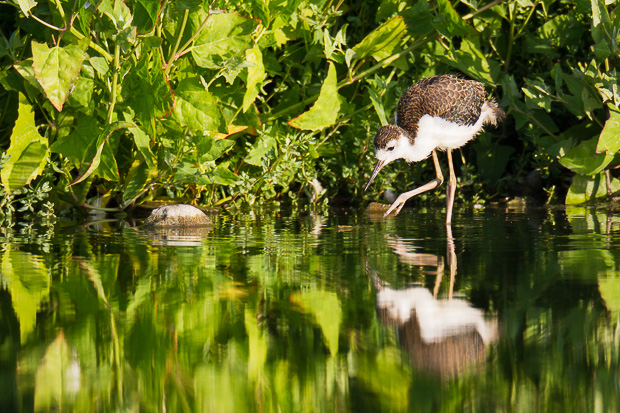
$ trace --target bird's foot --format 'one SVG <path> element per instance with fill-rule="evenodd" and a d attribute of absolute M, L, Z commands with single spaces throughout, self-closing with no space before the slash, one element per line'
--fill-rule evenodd
<path fill-rule="evenodd" d="M 390 207 L 385 213 L 384 216 L 385 217 L 389 216 L 391 212 L 395 212 L 394 215 L 398 215 L 401 210 L 405 204 L 405 202 L 410 198 L 405 194 L 401 194 Z"/>

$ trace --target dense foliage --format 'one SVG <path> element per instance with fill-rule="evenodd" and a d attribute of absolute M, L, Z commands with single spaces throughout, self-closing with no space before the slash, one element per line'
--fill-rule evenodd
<path fill-rule="evenodd" d="M 340 0 L 160 0 L 40 0 L 8 0 L 0 2 L 0 133 L 2 196 L 0 203 L 2 216 L 11 216 L 16 209 L 44 213 L 73 206 L 125 208 L 149 200 L 166 198 L 208 206 L 242 207 L 262 202 L 320 206 L 338 199 L 354 204 L 364 200 L 363 189 L 373 164 L 372 138 L 380 125 L 390 122 L 399 96 L 410 85 L 425 76 L 457 72 L 485 83 L 509 116 L 500 129 L 487 131 L 459 154 L 459 196 L 474 202 L 527 192 L 550 201 L 583 202 L 605 194 L 604 171 L 618 164 L 620 99 L 617 81 L 619 9 L 616 1 L 593 0 L 489 1 L 368 0 L 359 2 Z M 400 161 L 384 170 L 365 199 L 378 199 L 384 189 L 400 190 L 427 181 L 434 171 L 426 160 L 412 167 Z M 612 180 L 612 189 L 620 189 L 620 182 Z M 444 196 L 436 191 L 426 197 Z"/>

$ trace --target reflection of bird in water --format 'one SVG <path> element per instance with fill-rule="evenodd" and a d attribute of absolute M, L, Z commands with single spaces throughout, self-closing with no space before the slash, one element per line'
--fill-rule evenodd
<path fill-rule="evenodd" d="M 443 75 L 423 79 L 408 89 L 398 102 L 396 124 L 383 126 L 378 132 L 374 140 L 377 162 L 367 185 L 366 190 L 382 168 L 390 162 L 402 158 L 409 162 L 418 162 L 432 155 L 436 173 L 436 179 L 420 187 L 400 195 L 384 215 L 388 216 L 393 211 L 398 214 L 408 199 L 418 194 L 437 187 L 443 183 L 444 178 L 437 158 L 436 149 L 446 150 L 450 174 L 447 189 L 447 211 L 446 222 L 450 224 L 456 184 L 451 151 L 464 145 L 478 134 L 485 124 L 495 124 L 504 117 L 504 113 L 493 100 L 486 100 L 484 85 L 479 82 L 458 77 L 454 75 Z"/>
<path fill-rule="evenodd" d="M 485 319 L 482 311 L 473 307 L 464 299 L 437 299 L 443 263 L 443 259 L 437 255 L 433 261 L 430 254 L 419 254 L 412 252 L 413 247 L 406 248 L 407 243 L 397 237 L 390 237 L 387 242 L 399 255 L 399 259 L 411 265 L 428 266 L 437 266 L 437 279 L 433 295 L 425 287 L 416 287 L 400 290 L 390 289 L 370 267 L 367 262 L 367 270 L 377 289 L 377 310 L 379 317 L 386 325 L 396 327 L 401 343 L 409 355 L 412 363 L 422 369 L 447 378 L 457 375 L 467 368 L 486 361 L 486 346 L 497 339 L 497 321 Z M 449 259 L 451 274 L 449 298 L 451 297 L 456 271 L 456 260 Z M 454 243 L 449 232 L 448 245 L 448 254 L 454 256 Z M 416 261 L 416 254 L 421 260 Z"/>

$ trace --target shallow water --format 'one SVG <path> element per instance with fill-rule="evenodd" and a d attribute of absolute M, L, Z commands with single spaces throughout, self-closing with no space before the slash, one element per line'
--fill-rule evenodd
<path fill-rule="evenodd" d="M 489 210 L 455 213 L 450 231 L 445 228 L 442 213 L 410 208 L 394 219 L 347 210 L 324 216 L 218 216 L 206 233 L 153 235 L 117 222 L 86 226 L 66 226 L 52 235 L 24 236 L 17 233 L 1 238 L 0 297 L 0 411 L 276 411 L 287 412 L 312 411 L 617 411 L 619 407 L 620 218 L 598 209 Z"/>

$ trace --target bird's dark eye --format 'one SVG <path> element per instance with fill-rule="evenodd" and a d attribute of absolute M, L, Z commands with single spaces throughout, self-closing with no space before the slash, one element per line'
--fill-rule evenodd
<path fill-rule="evenodd" d="M 388 151 L 393 151 L 394 149 L 394 147 L 389 147 L 385 149 Z"/>

